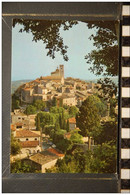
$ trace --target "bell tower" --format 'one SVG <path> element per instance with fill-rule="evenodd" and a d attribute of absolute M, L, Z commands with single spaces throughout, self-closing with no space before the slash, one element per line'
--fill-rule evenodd
<path fill-rule="evenodd" d="M 59 71 L 61 78 L 62 76 L 64 80 L 64 65 L 60 65 L 59 67 Z"/>

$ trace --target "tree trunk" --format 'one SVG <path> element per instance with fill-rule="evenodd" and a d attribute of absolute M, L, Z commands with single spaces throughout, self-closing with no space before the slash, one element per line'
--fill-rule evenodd
<path fill-rule="evenodd" d="M 91 139 L 92 138 L 88 137 L 88 148 L 90 151 L 91 147 Z"/>

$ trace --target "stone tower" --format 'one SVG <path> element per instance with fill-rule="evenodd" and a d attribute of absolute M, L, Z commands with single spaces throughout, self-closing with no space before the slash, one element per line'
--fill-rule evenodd
<path fill-rule="evenodd" d="M 59 71 L 61 78 L 62 76 L 64 80 L 64 65 L 60 65 L 59 67 Z"/>

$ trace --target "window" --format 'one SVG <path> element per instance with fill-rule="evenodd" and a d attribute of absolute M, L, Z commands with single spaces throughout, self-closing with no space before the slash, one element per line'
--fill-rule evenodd
<path fill-rule="evenodd" d="M 22 128 L 22 126 L 18 125 L 20 126 L 16 126 L 17 129 Z"/>

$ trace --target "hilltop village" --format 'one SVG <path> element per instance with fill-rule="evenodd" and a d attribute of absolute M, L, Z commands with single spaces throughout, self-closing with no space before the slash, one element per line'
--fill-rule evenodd
<path fill-rule="evenodd" d="M 69 77 L 65 79 L 64 76 L 64 65 L 60 65 L 54 72 L 51 72 L 51 74 L 52 75 L 43 77 L 43 76 L 25 84 L 22 86 L 20 88 L 17 92 L 22 102 L 29 103 L 31 103 L 36 100 L 49 101 L 51 101 L 54 97 L 58 100 L 57 101 L 58 106 L 60 103 L 64 105 L 65 104 L 69 106 L 81 106 L 82 102 L 83 101 L 90 95 L 96 92 L 96 88 L 98 84 L 92 83 L 86 83 L 86 82 L 79 79 L 76 79 Z"/>
<path fill-rule="evenodd" d="M 15 107 L 11 113 L 11 131 L 12 137 L 11 142 L 13 147 L 16 149 L 15 146 L 19 147 L 19 150 L 16 152 L 11 151 L 11 163 L 13 167 L 17 161 L 20 160 L 20 162 L 25 163 L 34 168 L 38 172 L 44 173 L 48 169 L 54 167 L 58 159 L 63 159 L 65 155 L 67 145 L 71 142 L 71 143 L 75 143 L 75 137 L 78 136 L 78 145 L 86 150 L 89 146 L 94 147 L 94 141 L 92 137 L 89 140 L 87 136 L 82 136 L 78 133 L 79 129 L 76 124 L 76 114 L 81 106 L 84 100 L 88 97 L 98 92 L 97 89 L 98 84 L 94 83 L 88 83 L 79 79 L 69 77 L 64 79 L 64 65 L 59 65 L 55 71 L 51 72 L 51 76 L 42 76 L 30 82 L 26 83 L 21 86 L 16 90 L 15 95 L 22 104 L 16 109 Z M 33 108 L 32 104 L 33 105 L 37 106 L 37 110 L 34 112 L 27 112 L 27 108 Z M 39 104 L 42 107 L 38 107 Z"/>

